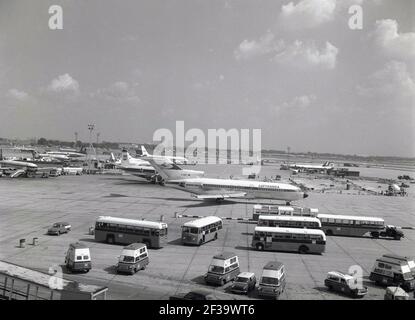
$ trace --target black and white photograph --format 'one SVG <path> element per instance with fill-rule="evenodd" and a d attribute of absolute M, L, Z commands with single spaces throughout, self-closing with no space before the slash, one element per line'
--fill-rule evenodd
<path fill-rule="evenodd" d="M 245 315 L 252 319 L 290 301 L 319 303 L 343 300 L 363 305 L 369 300 L 415 300 L 415 1 L 405 0 L 0 0 L 0 300 L 128 300 L 164 319 Z"/>

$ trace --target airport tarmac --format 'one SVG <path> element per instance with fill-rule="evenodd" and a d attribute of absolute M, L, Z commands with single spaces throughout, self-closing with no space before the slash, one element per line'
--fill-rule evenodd
<path fill-rule="evenodd" d="M 175 213 L 204 216 L 215 215 L 223 217 L 252 218 L 252 208 L 255 203 L 273 203 L 269 201 L 225 201 L 220 204 L 192 199 L 188 193 L 140 181 L 131 176 L 83 175 L 41 179 L 0 179 L 0 259 L 9 262 L 46 272 L 54 265 L 63 265 L 65 252 L 71 242 L 82 241 L 90 246 L 93 266 L 88 274 L 69 274 L 64 270 L 64 277 L 71 280 L 108 287 L 108 299 L 167 299 L 171 295 L 197 288 L 205 288 L 217 291 L 219 295 L 229 298 L 244 299 L 248 297 L 226 294 L 229 284 L 224 287 L 205 286 L 203 279 L 213 255 L 225 251 L 231 251 L 239 256 L 241 271 L 252 271 L 259 277 L 263 266 L 270 260 L 280 260 L 286 267 L 287 287 L 280 299 L 349 299 L 347 297 L 330 292 L 323 286 L 326 272 L 335 270 L 347 272 L 351 265 L 360 265 L 367 279 L 376 258 L 386 253 L 405 255 L 415 255 L 415 230 L 404 229 L 405 237 L 401 241 L 381 239 L 341 237 L 327 237 L 326 252 L 322 255 L 301 255 L 297 253 L 261 252 L 249 248 L 255 224 L 244 221 L 225 220 L 223 230 L 218 239 L 201 246 L 183 246 L 180 242 L 180 226 L 190 218 L 175 218 Z M 101 215 L 158 221 L 162 215 L 169 228 L 169 242 L 163 249 L 149 249 L 150 263 L 146 270 L 140 271 L 134 275 L 117 275 L 114 268 L 123 246 L 96 242 L 93 235 L 89 235 L 89 227 L 94 226 L 95 219 Z M 296 203 L 297 205 L 318 208 L 320 213 L 378 216 L 384 218 L 387 224 L 415 228 L 415 210 L 414 196 L 398 197 L 311 192 L 309 197 Z M 211 165 L 201 168 L 214 175 L 227 177 L 231 174 L 237 176 L 242 166 Z M 72 225 L 72 232 L 59 236 L 48 236 L 45 231 L 52 223 L 64 220 Z M 385 289 L 365 280 L 370 292 L 363 299 L 383 299 Z M 281 173 L 273 166 L 263 166 L 260 176 L 274 176 Z M 36 247 L 30 244 L 33 237 L 39 237 L 39 243 Z M 26 238 L 26 248 L 20 248 L 18 241 Z M 255 293 L 248 298 L 256 298 Z"/>

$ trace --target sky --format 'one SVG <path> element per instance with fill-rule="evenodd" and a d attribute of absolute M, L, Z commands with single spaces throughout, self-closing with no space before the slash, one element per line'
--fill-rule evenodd
<path fill-rule="evenodd" d="M 45 137 L 49 139 L 74 140 L 74 131 L 83 142 L 88 140 L 88 123 L 94 123 L 102 141 L 153 142 L 153 132 L 160 128 L 174 129 L 177 121 L 184 121 L 185 129 L 199 128 L 205 132 L 209 129 L 261 129 L 262 148 L 284 150 L 290 147 L 291 152 L 327 152 L 348 154 L 415 157 L 415 5 L 413 0 L 222 0 L 129 0 L 117 1 L 99 0 L 77 1 L 42 0 L 0 0 L 0 137 L 15 138 Z M 63 30 L 49 30 L 50 5 L 60 5 L 63 10 Z M 361 5 L 363 22 L 361 31 L 349 28 L 349 7 L 355 4 Z"/>

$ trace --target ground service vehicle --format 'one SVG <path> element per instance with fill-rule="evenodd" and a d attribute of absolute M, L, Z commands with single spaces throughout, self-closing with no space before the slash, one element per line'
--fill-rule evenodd
<path fill-rule="evenodd" d="M 261 250 L 268 250 L 292 252 L 296 251 L 300 253 L 322 253 L 325 251 L 326 237 L 323 231 L 318 229 L 283 228 L 275 227 L 261 227 L 257 226 L 255 229 L 251 244 L 254 249 Z"/>
<path fill-rule="evenodd" d="M 389 225 L 385 226 L 385 222 L 384 219 L 376 217 L 353 216 L 343 215 L 319 214 L 317 215 L 321 222 L 323 231 L 329 236 L 335 235 L 346 236 L 354 236 L 361 237 L 368 234 L 372 237 L 376 238 L 381 237 L 390 237 L 399 240 L 404 236 L 400 228 Z"/>
<path fill-rule="evenodd" d="M 194 244 L 201 245 L 206 242 L 211 240 L 215 240 L 218 238 L 218 234 L 222 229 L 222 221 L 219 217 L 213 216 L 209 216 L 187 222 L 183 224 L 182 229 L 182 244 Z"/>
<path fill-rule="evenodd" d="M 149 263 L 148 251 L 146 245 L 142 243 L 133 243 L 123 248 L 122 254 L 119 258 L 119 261 L 117 265 L 117 273 L 129 273 L 133 274 L 140 270 L 144 270 Z"/>
<path fill-rule="evenodd" d="M 141 220 L 137 220 L 105 216 L 101 216 L 96 220 L 95 229 L 95 241 L 105 241 L 108 243 L 118 243 L 122 244 L 141 243 L 146 244 L 147 248 L 162 248 L 167 241 L 168 227 L 166 223 Z"/>
<path fill-rule="evenodd" d="M 327 276 L 324 282 L 326 287 L 330 290 L 336 291 L 351 296 L 355 298 L 362 297 L 367 294 L 368 290 L 366 286 L 362 286 L 358 287 L 358 284 L 356 280 L 353 276 L 339 272 L 335 271 L 330 271 L 332 272 L 328 272 Z"/>
<path fill-rule="evenodd" d="M 226 283 L 233 280 L 237 277 L 240 272 L 238 256 L 233 253 L 226 252 L 214 256 L 212 260 L 205 278 L 206 283 L 214 284 L 218 284 L 222 286 Z"/>
<path fill-rule="evenodd" d="M 393 256 L 392 258 L 387 255 L 384 255 L 376 260 L 369 277 L 370 280 L 375 282 L 378 285 L 395 286 L 399 286 L 408 291 L 414 290 L 415 284 L 415 280 L 414 276 L 411 271 L 410 267 L 406 258 L 402 257 L 402 259 L 397 258 L 397 256 Z"/>
<path fill-rule="evenodd" d="M 286 283 L 285 274 L 285 269 L 283 264 L 277 261 L 271 261 L 264 266 L 262 274 L 260 278 L 258 288 L 258 292 L 259 296 L 270 297 L 276 299 L 282 294 L 285 288 Z"/>
<path fill-rule="evenodd" d="M 254 289 L 255 289 L 256 283 L 256 278 L 254 273 L 250 272 L 241 272 L 234 281 L 231 287 L 231 290 L 233 293 L 248 294 L 248 292 Z"/>
<path fill-rule="evenodd" d="M 88 272 L 91 268 L 91 257 L 89 248 L 85 244 L 78 242 L 74 243 L 71 243 L 65 257 L 65 264 L 68 270 L 73 271 L 71 272 L 77 271 Z"/>

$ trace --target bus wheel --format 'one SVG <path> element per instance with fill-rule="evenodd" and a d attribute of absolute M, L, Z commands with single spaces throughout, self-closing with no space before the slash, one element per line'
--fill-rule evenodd
<path fill-rule="evenodd" d="M 256 245 L 256 249 L 260 251 L 264 250 L 264 248 L 263 244 L 259 243 Z"/>
<path fill-rule="evenodd" d="M 307 246 L 302 245 L 302 246 L 299 247 L 299 252 L 300 254 L 304 254 L 308 253 L 309 249 Z"/>
<path fill-rule="evenodd" d="M 145 270 L 146 269 L 146 265 L 143 265 L 141 269 L 141 270 Z"/>
<path fill-rule="evenodd" d="M 379 237 L 379 233 L 377 232 L 371 232 L 370 235 L 374 238 L 378 238 Z"/>
<path fill-rule="evenodd" d="M 327 236 L 332 236 L 333 235 L 333 231 L 331 230 L 327 230 L 326 233 Z"/>
<path fill-rule="evenodd" d="M 218 236 L 216 232 L 214 238 L 216 241 L 218 238 Z"/>
<path fill-rule="evenodd" d="M 114 243 L 114 236 L 112 235 L 108 235 L 106 241 L 107 243 L 112 244 Z"/>

